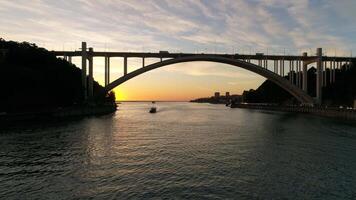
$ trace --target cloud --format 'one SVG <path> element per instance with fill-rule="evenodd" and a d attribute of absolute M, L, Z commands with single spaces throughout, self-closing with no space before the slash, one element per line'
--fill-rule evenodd
<path fill-rule="evenodd" d="M 64 1 L 36 0 L 30 1 L 18 0 L 16 1 L 0 1 L 0 17 L 1 37 L 7 39 L 32 42 L 50 49 L 63 50 L 61 49 L 73 50 L 79 48 L 81 41 L 87 41 L 89 46 L 93 46 L 94 50 L 109 51 L 151 51 L 168 50 L 172 52 L 226 52 L 253 53 L 259 51 L 267 51 L 277 53 L 292 52 L 298 54 L 305 50 L 314 49 L 318 47 L 326 47 L 325 52 L 333 52 L 338 48 L 338 55 L 355 49 L 356 40 L 353 36 L 356 31 L 356 12 L 352 12 L 356 5 L 354 0 L 335 1 L 329 0 L 322 1 L 300 0 L 239 0 L 184 0 L 172 2 L 171 0 L 114 0 L 106 1 L 82 0 Z M 172 71 L 192 76 L 204 76 L 237 77 L 243 80 L 251 79 L 251 73 L 241 70 L 231 70 L 218 64 L 203 64 L 190 63 L 175 67 L 166 68 L 165 72 Z M 112 70 L 118 73 L 120 70 Z"/>
<path fill-rule="evenodd" d="M 0 1 L 0 23 L 4 37 L 41 43 L 53 47 L 60 47 L 64 43 L 78 44 L 82 39 L 100 47 L 105 46 L 118 50 L 140 50 L 144 47 L 148 50 L 163 48 L 185 51 L 193 51 L 198 47 L 202 49 L 212 49 L 217 48 L 221 50 L 228 49 L 232 46 L 250 46 L 254 48 L 314 48 L 320 46 L 350 47 L 356 40 L 347 35 L 346 31 L 355 32 L 356 23 L 352 20 L 355 16 L 354 12 L 350 12 L 355 5 L 355 1 L 347 0 L 340 2 L 335 2 L 330 0 L 322 1 L 263 0 L 257 1 L 241 0 L 243 1 L 222 0 L 218 1 L 210 0 L 201 1 L 197 0 L 186 0 L 178 1 L 173 4 L 168 0 L 164 1 L 150 0 L 132 0 L 128 1 L 116 0 L 99 2 L 91 0 L 84 1 L 79 0 L 59 2 L 55 1 L 37 0 L 33 1 Z M 344 25 L 342 21 L 347 21 L 351 26 Z"/>

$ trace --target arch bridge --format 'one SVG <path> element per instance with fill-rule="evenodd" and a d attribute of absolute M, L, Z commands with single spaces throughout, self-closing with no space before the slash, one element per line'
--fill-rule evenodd
<path fill-rule="evenodd" d="M 265 55 L 261 53 L 251 54 L 204 54 L 182 53 L 170 53 L 166 51 L 161 51 L 156 53 L 138 52 L 94 52 L 92 48 L 87 48 L 86 42 L 82 42 L 82 47 L 80 51 L 52 51 L 56 56 L 60 56 L 72 63 L 72 57 L 81 56 L 82 78 L 82 84 L 85 89 L 84 94 L 85 98 L 89 100 L 93 97 L 93 61 L 94 57 L 105 57 L 105 88 L 107 92 L 113 89 L 119 85 L 141 74 L 165 66 L 179 63 L 199 61 L 206 61 L 227 64 L 245 69 L 260 75 L 273 82 L 291 94 L 302 104 L 317 104 L 321 103 L 322 92 L 322 88 L 328 84 L 335 82 L 335 78 L 336 70 L 340 68 L 344 64 L 351 67 L 351 57 L 331 57 L 323 56 L 321 48 L 317 48 L 317 54 L 309 57 L 306 52 L 299 56 L 287 55 Z M 110 58 L 114 57 L 123 58 L 123 76 L 110 82 Z M 316 97 L 312 97 L 307 94 L 308 89 L 307 76 L 308 65 L 316 62 Z M 128 72 L 128 58 L 142 58 L 142 67 L 131 72 Z M 155 58 L 159 60 L 156 63 L 145 65 L 145 58 Z M 328 69 L 330 73 L 326 73 Z"/>

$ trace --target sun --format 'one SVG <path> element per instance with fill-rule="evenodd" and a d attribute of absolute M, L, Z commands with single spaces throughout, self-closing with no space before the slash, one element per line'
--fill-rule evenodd
<path fill-rule="evenodd" d="M 127 96 L 124 91 L 117 89 L 119 88 L 115 88 L 114 90 L 116 99 L 118 101 L 125 101 L 127 100 Z"/>

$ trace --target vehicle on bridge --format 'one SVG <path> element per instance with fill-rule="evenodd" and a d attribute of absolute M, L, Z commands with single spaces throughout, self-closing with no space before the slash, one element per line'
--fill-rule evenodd
<path fill-rule="evenodd" d="M 159 51 L 159 54 L 169 54 L 169 51 Z"/>

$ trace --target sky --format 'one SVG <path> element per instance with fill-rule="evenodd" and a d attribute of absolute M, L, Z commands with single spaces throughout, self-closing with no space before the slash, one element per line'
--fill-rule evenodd
<path fill-rule="evenodd" d="M 260 52 L 272 54 L 300 54 L 304 51 L 314 55 L 316 47 L 322 47 L 325 54 L 329 56 L 349 56 L 356 53 L 356 0 L 204 0 L 50 0 L 0 0 L 0 37 L 6 40 L 27 41 L 50 50 L 78 50 L 83 40 L 96 51 L 133 51 L 157 52 L 163 49 L 170 52 L 215 53 L 253 53 Z M 200 97 L 212 96 L 215 91 L 240 94 L 245 90 L 257 88 L 265 79 L 260 76 L 239 68 L 223 64 L 207 62 L 193 62 L 162 67 L 129 80 L 115 89 L 118 100 L 179 100 L 184 101 Z M 111 62 L 111 81 L 123 75 L 123 59 L 113 58 Z M 94 62 L 94 79 L 104 84 L 104 59 L 96 58 Z M 141 66 L 141 60 L 132 58 L 129 62 L 129 72 Z M 72 60 L 80 68 L 79 57 Z M 157 62 L 156 59 L 145 60 L 147 64 Z"/>

